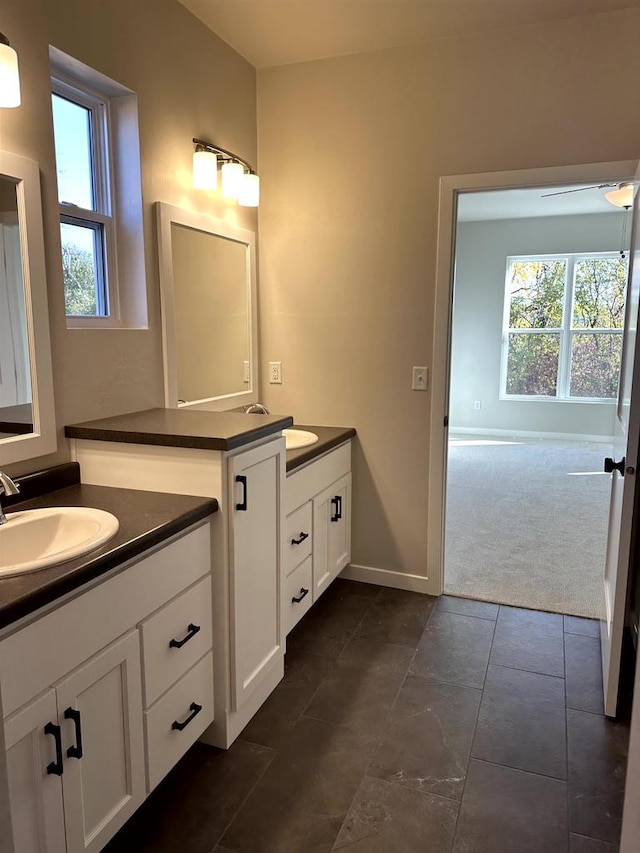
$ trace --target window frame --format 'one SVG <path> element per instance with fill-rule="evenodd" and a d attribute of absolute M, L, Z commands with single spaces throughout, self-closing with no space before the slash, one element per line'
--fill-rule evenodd
<path fill-rule="evenodd" d="M 620 259 L 620 251 L 608 251 L 606 252 L 593 252 L 515 255 L 507 256 L 506 263 L 501 348 L 500 383 L 499 399 L 506 401 L 527 401 L 573 403 L 616 403 L 616 397 L 597 397 L 571 396 L 570 391 L 572 343 L 574 334 L 585 334 L 622 335 L 624 330 L 624 316 L 621 328 L 608 328 L 584 329 L 573 326 L 573 313 L 575 297 L 575 271 L 577 262 L 590 259 Z M 566 261 L 563 301 L 562 322 L 561 327 L 551 327 L 539 329 L 513 329 L 509 324 L 511 301 L 510 286 L 512 266 L 514 262 L 533 262 L 554 261 Z M 525 335 L 558 335 L 560 340 L 559 345 L 556 395 L 521 395 L 509 394 L 506 389 L 509 340 L 510 334 Z M 625 313 L 626 311 L 626 291 L 625 293 Z"/>
<path fill-rule="evenodd" d="M 51 93 L 88 110 L 90 115 L 91 173 L 95 211 L 58 200 L 60 223 L 85 227 L 101 234 L 102 251 L 96 258 L 96 271 L 97 279 L 96 300 L 97 310 L 104 310 L 105 313 L 93 315 L 73 314 L 65 314 L 68 328 L 119 327 L 120 323 L 117 265 L 115 202 L 115 185 L 112 166 L 113 161 L 111 109 L 109 97 L 93 89 L 81 80 L 73 78 L 55 70 L 51 76 Z"/>

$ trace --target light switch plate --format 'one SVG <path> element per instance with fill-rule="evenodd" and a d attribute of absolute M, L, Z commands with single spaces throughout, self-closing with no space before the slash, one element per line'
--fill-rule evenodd
<path fill-rule="evenodd" d="M 426 391 L 428 387 L 428 368 L 425 366 L 414 366 L 412 369 L 412 390 L 419 391 Z"/>

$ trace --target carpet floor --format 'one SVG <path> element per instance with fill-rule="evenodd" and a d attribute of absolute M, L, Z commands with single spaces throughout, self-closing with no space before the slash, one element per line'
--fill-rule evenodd
<path fill-rule="evenodd" d="M 445 593 L 491 602 L 586 617 L 601 618 L 603 605 L 603 582 L 609 508 L 610 476 L 601 473 L 604 456 L 611 454 L 611 446 L 599 443 L 537 440 L 529 441 L 452 436 L 449 442 L 445 548 Z"/>

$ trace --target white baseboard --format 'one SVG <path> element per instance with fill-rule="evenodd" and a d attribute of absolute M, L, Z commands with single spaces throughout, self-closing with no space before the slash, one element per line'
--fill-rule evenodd
<path fill-rule="evenodd" d="M 469 428 L 449 426 L 449 435 L 453 434 L 497 437 L 558 440 L 591 442 L 602 443 L 612 443 L 613 437 L 609 436 L 555 432 L 532 431 L 476 428 Z"/>
<path fill-rule="evenodd" d="M 423 576 L 411 575 L 389 570 L 352 564 L 350 564 L 341 572 L 340 577 L 351 580 L 404 590 L 417 592 L 429 595 L 429 579 Z"/>

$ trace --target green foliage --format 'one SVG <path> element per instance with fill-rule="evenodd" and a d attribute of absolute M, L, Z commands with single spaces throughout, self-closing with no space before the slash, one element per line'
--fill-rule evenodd
<path fill-rule="evenodd" d="M 94 263 L 92 254 L 72 244 L 62 243 L 62 258 L 65 298 L 66 315 L 95 316 L 97 312 L 96 295 L 96 285 Z"/>
<path fill-rule="evenodd" d="M 507 394 L 529 396 L 556 396 L 557 388 L 561 335 L 571 335 L 570 397 L 616 398 L 619 378 L 624 317 L 627 270 L 625 261 L 619 258 L 590 257 L 576 260 L 571 325 L 572 333 L 567 327 L 560 333 L 528 334 L 515 331 L 519 329 L 562 329 L 567 263 L 565 259 L 516 261 L 511 266 L 509 325 L 514 331 L 509 334 L 506 389 Z M 621 330 L 612 334 L 592 334 L 585 330 Z"/>

